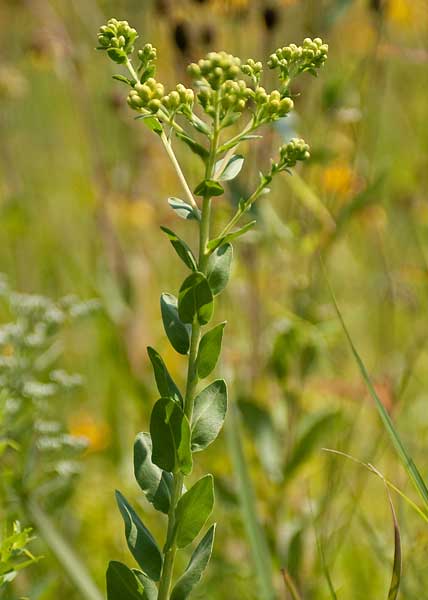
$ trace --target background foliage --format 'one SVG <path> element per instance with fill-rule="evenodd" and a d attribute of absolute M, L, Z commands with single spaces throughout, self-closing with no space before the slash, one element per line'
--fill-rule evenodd
<path fill-rule="evenodd" d="M 322 254 L 330 280 L 355 343 L 372 373 L 377 391 L 424 475 L 427 471 L 425 445 L 428 428 L 426 385 L 427 361 L 427 166 L 428 7 L 425 0 L 353 1 L 347 0 L 252 2 L 248 0 L 160 1 L 2 0 L 0 18 L 7 33 L 0 42 L 0 268 L 15 291 L 50 296 L 55 302 L 70 294 L 99 301 L 101 308 L 57 332 L 58 368 L 82 375 L 83 385 L 50 398 L 55 415 L 69 435 L 86 438 L 88 448 L 78 460 L 81 473 L 62 496 L 41 501 L 56 526 L 78 552 L 101 589 L 108 559 L 129 560 L 113 492 L 118 486 L 139 509 L 155 534 L 161 529 L 158 515 L 143 505 L 132 475 L 132 445 L 136 432 L 147 429 L 146 418 L 156 397 L 145 349 L 148 344 L 163 352 L 175 380 L 183 381 L 182 359 L 170 350 L 163 337 L 158 305 L 160 291 L 177 287 L 184 274 L 160 228 L 174 219 L 165 198 L 180 194 L 180 187 L 154 136 L 148 135 L 126 106 L 122 84 L 110 81 L 103 57 L 94 51 L 96 29 L 111 16 L 127 19 L 159 50 L 161 78 L 172 85 L 185 78 L 185 65 L 212 48 L 265 59 L 277 46 L 320 34 L 330 45 L 329 61 L 319 80 L 300 79 L 296 107 L 299 118 L 267 133 L 253 160 L 264 161 L 273 147 L 299 133 L 312 145 L 312 158 L 294 177 L 284 176 L 257 208 L 257 228 L 235 252 L 234 277 L 219 306 L 219 319 L 229 321 L 221 371 L 232 381 L 230 396 L 244 436 L 244 450 L 262 524 L 270 550 L 277 589 L 283 591 L 280 568 L 286 566 L 305 598 L 330 599 L 328 576 L 340 598 L 376 598 L 388 590 L 393 554 L 393 536 L 387 499 L 380 482 L 358 466 L 322 452 L 321 447 L 337 448 L 374 464 L 403 491 L 413 494 L 363 385 L 336 316 L 318 258 Z M 219 442 L 199 459 L 197 476 L 209 471 L 215 474 L 217 539 L 210 571 L 194 598 L 257 598 L 244 514 L 239 505 L 239 463 L 233 421 Z M 80 598 L 36 528 L 30 552 L 41 559 L 21 573 L 1 598 Z M 402 598 L 422 598 L 428 583 L 424 559 L 428 538 L 418 519 L 399 498 L 394 498 L 403 542 L 404 574 Z M 18 516 L 24 528 L 35 524 L 14 498 L 2 491 L 0 517 L 11 525 Z M 186 149 L 176 146 L 193 185 L 200 180 L 200 165 Z M 229 187 L 230 204 L 238 201 L 243 186 L 258 176 L 247 163 L 243 177 Z M 10 304 L 1 303 L 2 324 L 11 322 Z M 10 356 L 11 344 L 1 344 L 2 358 Z M 221 200 L 224 213 L 231 206 Z"/>

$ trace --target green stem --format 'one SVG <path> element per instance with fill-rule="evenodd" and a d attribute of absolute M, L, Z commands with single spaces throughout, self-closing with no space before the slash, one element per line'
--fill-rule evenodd
<path fill-rule="evenodd" d="M 240 420 L 235 406 L 230 404 L 225 429 L 235 474 L 238 481 L 238 492 L 242 513 L 242 517 L 248 538 L 259 587 L 259 598 L 265 600 L 276 600 L 277 596 L 273 585 L 271 557 L 268 545 L 257 513 L 255 491 L 248 470 L 247 460 L 244 453 Z"/>
<path fill-rule="evenodd" d="M 158 595 L 158 600 L 169 600 L 177 549 L 175 538 L 175 514 L 177 505 L 182 495 L 184 476 L 177 472 L 174 476 L 174 490 L 168 517 L 168 523 L 166 548 Z M 192 324 L 186 387 L 184 402 L 184 412 L 191 425 L 192 420 L 194 401 L 198 379 L 196 365 L 201 333 L 201 327 L 196 318 Z M 207 196 L 203 200 L 203 204 L 201 214 L 199 244 L 199 256 L 198 267 L 199 271 L 205 274 L 209 255 L 207 251 L 207 245 L 210 233 L 211 207 L 211 198 Z M 184 188 L 188 190 L 188 197 L 193 206 L 197 206 L 194 200 L 171 146 L 163 132 L 161 138 L 181 180 Z M 218 128 L 215 124 L 211 145 L 210 153 L 206 169 L 206 179 L 211 179 L 217 154 L 218 136 Z"/>
<path fill-rule="evenodd" d="M 103 600 L 103 596 L 93 581 L 85 567 L 66 541 L 61 535 L 49 517 L 37 503 L 33 500 L 29 500 L 25 505 L 25 509 L 41 536 L 72 582 L 84 600 Z"/>

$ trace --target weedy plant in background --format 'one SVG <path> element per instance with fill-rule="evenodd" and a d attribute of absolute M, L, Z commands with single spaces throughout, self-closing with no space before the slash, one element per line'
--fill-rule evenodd
<path fill-rule="evenodd" d="M 14 519 L 34 525 L 36 533 L 48 546 L 83 597 L 89 600 L 99 600 L 101 596 L 86 571 L 55 524 L 52 514 L 56 509 L 64 506 L 73 489 L 73 484 L 80 469 L 78 460 L 87 443 L 84 439 L 69 434 L 63 419 L 58 413 L 58 402 L 81 384 L 81 377 L 58 368 L 58 361 L 62 350 L 58 335 L 66 323 L 92 312 L 98 304 L 91 301 L 83 303 L 71 295 L 56 302 L 44 296 L 18 293 L 11 289 L 6 280 L 0 278 L 0 302 L 8 320 L 0 326 L 0 450 L 1 460 L 0 499 Z M 1 542 L 0 579 L 5 584 L 13 581 L 17 570 L 27 565 L 33 558 L 25 547 L 30 538 L 28 528 L 22 530 L 16 524 L 12 534 L 5 533 Z M 15 560 L 16 567 L 11 567 Z"/>
<path fill-rule="evenodd" d="M 264 64 L 251 59 L 244 61 L 225 52 L 212 52 L 198 62 L 189 65 L 188 72 L 194 84 L 191 89 L 180 83 L 169 93 L 156 78 L 156 49 L 149 43 L 135 53 L 133 48 L 139 34 L 125 22 L 112 19 L 98 33 L 99 49 L 105 51 L 114 62 L 127 68 L 130 76 L 118 75 L 114 77 L 129 86 L 128 104 L 147 127 L 159 137 L 183 187 L 185 199 L 168 198 L 169 205 L 177 216 L 188 221 L 191 239 L 199 242 L 198 254 L 194 254 L 189 245 L 171 230 L 162 227 L 178 256 L 190 272 L 181 285 L 177 297 L 168 292 L 161 295 L 160 308 L 166 334 L 173 348 L 187 359 L 187 378 L 185 390 L 181 391 L 173 381 L 161 356 L 151 347 L 148 351 L 160 397 L 154 405 L 150 420 L 150 433 L 140 433 L 135 441 L 134 454 L 135 476 L 148 501 L 159 511 L 167 516 L 167 529 L 162 550 L 138 515 L 121 493 L 117 491 L 117 502 L 124 520 L 127 544 L 141 570 L 131 569 L 116 561 L 110 563 L 107 573 L 108 599 L 184 600 L 200 580 L 210 558 L 215 534 L 215 524 L 208 529 L 194 550 L 186 571 L 176 578 L 174 567 L 177 551 L 186 548 L 195 541 L 212 513 L 214 502 L 213 477 L 209 473 L 194 483 L 185 485 L 185 478 L 191 475 L 195 455 L 214 442 L 223 425 L 227 406 L 227 385 L 219 378 L 200 391 L 197 385 L 211 375 L 219 359 L 225 323 L 219 323 L 204 330 L 213 320 L 215 298 L 222 293 L 228 282 L 232 259 L 232 241 L 243 235 L 254 226 L 255 220 L 240 223 L 256 201 L 269 191 L 268 187 L 276 175 L 309 158 L 309 146 L 301 139 L 293 139 L 279 148 L 278 156 L 260 176 L 253 192 L 240 200 L 236 211 L 220 232 L 212 232 L 212 221 L 215 198 L 225 193 L 224 183 L 237 177 L 244 164 L 244 157 L 236 151 L 242 142 L 260 139 L 256 132 L 262 127 L 287 116 L 293 109 L 290 87 L 293 78 L 304 71 L 315 75 L 327 58 L 328 48 L 320 39 L 305 39 L 301 47 L 293 44 L 279 49 L 269 57 L 267 67 L 278 73 L 278 89 L 267 91 L 262 85 Z M 177 137 L 204 162 L 204 173 L 193 193 L 174 153 L 173 141 Z"/>

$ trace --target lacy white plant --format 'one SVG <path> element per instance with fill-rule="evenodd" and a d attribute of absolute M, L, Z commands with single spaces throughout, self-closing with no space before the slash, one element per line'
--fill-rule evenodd
<path fill-rule="evenodd" d="M 119 74 L 114 77 L 129 86 L 128 104 L 148 128 L 159 136 L 183 186 L 185 200 L 169 197 L 169 204 L 178 216 L 189 221 L 199 241 L 198 257 L 194 255 L 188 244 L 167 228 L 162 227 L 177 254 L 190 272 L 183 282 L 176 297 L 169 293 L 162 294 L 160 304 L 165 332 L 173 348 L 187 358 L 187 383 L 183 394 L 172 379 L 160 355 L 151 347 L 148 351 L 160 396 L 153 408 L 150 421 L 150 433 L 140 433 L 135 442 L 134 457 L 136 479 L 149 502 L 169 519 L 162 551 L 126 498 L 117 492 L 117 501 L 124 520 L 128 545 L 141 570 L 129 569 L 120 562 L 110 562 L 107 574 L 108 599 L 180 600 L 187 598 L 201 578 L 210 558 L 216 526 L 211 526 L 197 546 L 185 571 L 172 587 L 176 552 L 194 541 L 212 513 L 214 501 L 213 476 L 208 474 L 184 491 L 184 479 L 191 474 L 194 454 L 203 450 L 216 439 L 222 427 L 227 408 L 227 389 L 224 379 L 216 380 L 201 391 L 197 390 L 198 383 L 209 376 L 216 366 L 220 353 L 225 323 L 219 323 L 204 333 L 202 329 L 212 321 L 215 299 L 227 286 L 232 258 L 232 241 L 247 232 L 256 222 L 251 221 L 237 229 L 238 224 L 259 197 L 268 192 L 268 186 L 276 175 L 309 158 L 309 147 L 302 139 L 293 139 L 279 149 L 279 156 L 266 173 L 260 173 L 258 184 L 249 196 L 241 199 L 235 213 L 219 234 L 211 234 L 212 199 L 225 193 L 223 184 L 237 176 L 243 167 L 244 157 L 236 152 L 241 142 L 260 138 L 253 133 L 262 126 L 286 117 L 294 107 L 289 86 L 293 78 L 304 71 L 315 74 L 327 59 L 328 47 L 319 39 L 305 39 L 302 46 L 292 45 L 276 50 L 266 65 L 279 73 L 278 89 L 267 91 L 261 84 L 263 64 L 250 59 L 245 62 L 225 52 L 212 52 L 187 69 L 195 85 L 190 89 L 180 83 L 170 92 L 155 78 L 157 49 L 146 43 L 132 62 L 137 33 L 127 22 L 112 19 L 98 32 L 99 49 L 106 51 L 111 60 L 128 68 L 129 78 Z M 174 137 L 185 143 L 204 163 L 205 171 L 201 181 L 192 192 L 175 155 L 172 144 Z M 250 117 L 243 125 L 244 114 Z"/>

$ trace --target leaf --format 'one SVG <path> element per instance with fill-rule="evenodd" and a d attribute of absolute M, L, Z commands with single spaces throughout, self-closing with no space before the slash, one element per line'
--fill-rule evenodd
<path fill-rule="evenodd" d="M 158 547 L 154 539 L 137 514 L 120 492 L 116 490 L 116 498 L 118 506 L 123 518 L 125 526 L 125 535 L 129 549 L 142 570 L 154 581 L 159 581 L 162 567 L 162 556 Z"/>
<path fill-rule="evenodd" d="M 273 480 L 278 481 L 282 479 L 282 464 L 283 446 L 280 437 L 269 412 L 253 402 L 240 400 L 239 403 L 239 408 L 242 415 L 244 424 L 251 435 L 251 439 L 254 440 L 257 450 L 257 454 L 262 465 L 269 477 Z"/>
<path fill-rule="evenodd" d="M 225 243 L 216 248 L 215 250 L 210 256 L 207 267 L 207 278 L 214 297 L 219 294 L 226 288 L 230 275 L 230 271 L 233 255 L 233 248 L 231 244 Z"/>
<path fill-rule="evenodd" d="M 159 121 L 154 117 L 150 117 L 143 120 L 144 125 L 150 129 L 150 130 L 159 135 L 163 134 L 163 129 Z"/>
<path fill-rule="evenodd" d="M 171 197 L 167 199 L 170 206 L 175 212 L 178 216 L 186 220 L 196 220 L 200 221 L 200 214 L 199 210 L 194 209 L 191 205 L 178 198 Z"/>
<path fill-rule="evenodd" d="M 158 596 L 158 590 L 156 584 L 151 580 L 142 572 L 136 569 L 131 569 L 136 577 L 142 584 L 144 589 L 143 596 L 142 595 L 143 600 L 157 600 Z M 121 598 L 117 599 L 121 600 Z"/>
<path fill-rule="evenodd" d="M 199 583 L 211 557 L 215 533 L 215 525 L 212 525 L 194 551 L 186 570 L 177 582 L 171 594 L 170 600 L 186 600 L 195 586 Z"/>
<path fill-rule="evenodd" d="M 197 263 L 195 258 L 191 250 L 187 244 L 181 239 L 171 230 L 161 225 L 161 229 L 168 237 L 177 254 L 181 259 L 187 267 L 193 271 L 197 271 Z"/>
<path fill-rule="evenodd" d="M 214 494 L 213 479 L 212 475 L 208 474 L 202 478 L 195 484 L 182 496 L 177 505 L 176 512 L 175 540 L 178 547 L 182 548 L 190 544 L 199 533 L 202 528 L 211 514 L 214 503 Z"/>
<path fill-rule="evenodd" d="M 152 364 L 157 387 L 161 396 L 165 397 L 169 397 L 183 407 L 183 398 L 178 388 L 171 377 L 163 360 L 157 351 L 151 347 L 147 347 L 147 352 Z"/>
<path fill-rule="evenodd" d="M 390 505 L 394 529 L 394 557 L 392 575 L 389 592 L 388 593 L 388 600 L 395 600 L 398 596 L 401 581 L 402 563 L 401 541 L 399 528 L 394 506 L 387 486 L 386 488 Z"/>
<path fill-rule="evenodd" d="M 229 181 L 235 178 L 240 172 L 243 166 L 244 162 L 244 157 L 241 155 L 232 155 L 232 156 L 227 163 L 223 169 L 218 173 L 218 170 L 222 168 L 223 159 L 219 160 L 215 167 L 216 179 L 219 181 Z"/>
<path fill-rule="evenodd" d="M 196 271 L 187 277 L 180 288 L 178 300 L 178 314 L 182 322 L 191 324 L 195 317 L 201 325 L 208 323 L 211 318 L 213 311 L 213 295 L 207 280 L 204 274 Z"/>
<path fill-rule="evenodd" d="M 197 359 L 197 372 L 199 378 L 205 378 L 212 372 L 216 365 L 220 354 L 224 329 L 226 322 L 223 322 L 216 326 L 205 334 L 200 341 Z"/>
<path fill-rule="evenodd" d="M 172 473 L 180 471 L 184 474 L 190 474 L 192 467 L 192 459 L 190 445 L 190 426 L 187 418 L 180 407 L 173 401 L 169 398 L 160 398 L 156 403 L 152 411 L 150 424 L 150 428 L 152 443 L 152 460 L 158 467 Z"/>
<path fill-rule="evenodd" d="M 232 232 L 220 237 L 213 239 L 209 242 L 207 246 L 210 251 L 215 249 L 224 243 L 229 242 L 243 235 L 248 231 L 253 228 L 256 223 L 256 220 L 253 220 L 242 227 Z"/>
<path fill-rule="evenodd" d="M 181 140 L 198 156 L 202 159 L 205 164 L 207 158 L 209 157 L 209 151 L 195 140 L 186 134 L 178 131 L 176 131 L 176 136 Z"/>
<path fill-rule="evenodd" d="M 166 334 L 171 344 L 177 352 L 184 355 L 188 352 L 190 344 L 189 329 L 181 320 L 178 314 L 177 304 L 177 300 L 173 295 L 164 293 L 161 297 L 160 301 L 162 318 Z"/>
<path fill-rule="evenodd" d="M 143 600 L 143 596 L 142 587 L 139 583 L 134 574 L 127 566 L 120 562 L 116 561 L 110 561 L 106 574 L 107 598 L 109 600 Z"/>
<path fill-rule="evenodd" d="M 173 478 L 171 473 L 164 471 L 152 462 L 152 443 L 150 433 L 141 433 L 137 435 L 134 445 L 134 472 L 136 480 L 149 502 L 158 510 L 168 515 L 172 495 L 173 483 Z"/>
<path fill-rule="evenodd" d="M 223 425 L 227 409 L 227 387 L 225 381 L 221 379 L 215 381 L 201 391 L 195 399 L 192 423 L 192 451 L 194 452 L 203 450 L 216 439 Z"/>
<path fill-rule="evenodd" d="M 332 426 L 336 423 L 340 416 L 340 412 L 327 412 L 323 412 L 311 414 L 304 420 L 301 432 L 296 441 L 285 466 L 284 474 L 285 479 L 290 479 L 295 472 L 308 458 L 315 448 L 317 448 L 323 435 L 331 431 Z"/>
<path fill-rule="evenodd" d="M 220 196 L 224 194 L 224 189 L 217 181 L 213 180 L 204 180 L 194 189 L 194 194 L 198 196 L 207 197 Z"/>
<path fill-rule="evenodd" d="M 132 85 L 133 83 L 133 81 L 126 77 L 122 75 L 118 74 L 114 75 L 113 74 L 112 78 L 119 81 L 124 83 L 128 85 Z"/>

